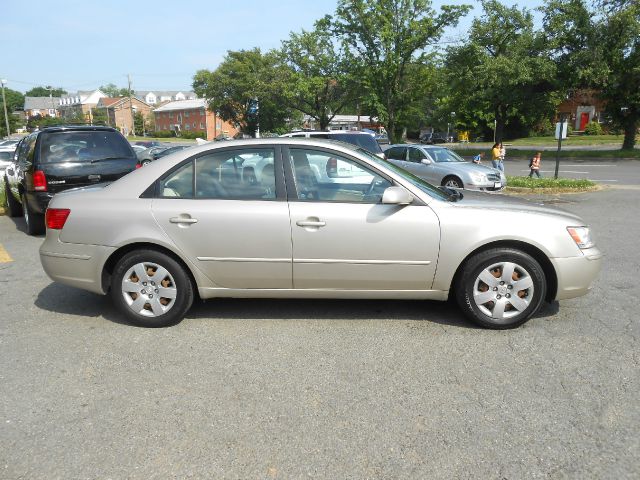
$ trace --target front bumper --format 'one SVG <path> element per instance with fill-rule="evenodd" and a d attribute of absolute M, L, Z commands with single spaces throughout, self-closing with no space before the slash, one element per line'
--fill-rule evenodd
<path fill-rule="evenodd" d="M 560 300 L 578 297 L 586 294 L 591 290 L 593 282 L 597 278 L 602 266 L 603 255 L 597 248 L 593 248 L 583 251 L 583 256 L 579 257 L 561 258 L 554 258 L 550 259 L 553 264 L 557 274 L 558 280 L 558 288 L 555 300 Z"/>

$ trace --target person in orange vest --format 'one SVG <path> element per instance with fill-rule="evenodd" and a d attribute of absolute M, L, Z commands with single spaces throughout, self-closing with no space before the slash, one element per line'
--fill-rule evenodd
<path fill-rule="evenodd" d="M 540 170 L 541 158 L 541 152 L 537 152 L 533 157 L 530 162 L 529 164 L 530 172 L 529 177 L 532 178 L 535 172 L 538 178 L 541 178 Z"/>

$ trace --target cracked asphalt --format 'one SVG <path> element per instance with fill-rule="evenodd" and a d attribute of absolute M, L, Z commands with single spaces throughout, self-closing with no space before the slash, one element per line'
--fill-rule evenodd
<path fill-rule="evenodd" d="M 122 324 L 107 298 L 52 283 L 42 271 L 36 251 L 43 239 L 25 236 L 22 221 L 0 216 L 0 241 L 11 261 L 0 262 L 0 479 L 166 479 L 170 478 L 263 479 L 452 479 L 635 479 L 640 477 L 640 381 L 638 255 L 640 188 L 609 188 L 595 193 L 535 198 L 579 214 L 593 226 L 597 243 L 606 255 L 603 270 L 590 295 L 550 305 L 523 327 L 512 331 L 485 331 L 468 324 L 454 305 L 439 302 L 389 301 L 216 300 L 197 305 L 182 323 L 170 329 L 148 330 Z"/>

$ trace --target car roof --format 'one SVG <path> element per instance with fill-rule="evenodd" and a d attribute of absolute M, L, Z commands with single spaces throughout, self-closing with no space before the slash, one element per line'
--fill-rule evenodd
<path fill-rule="evenodd" d="M 57 126 L 46 127 L 39 130 L 38 133 L 47 132 L 53 132 L 76 131 L 118 131 L 112 127 L 105 126 L 77 125 L 61 125 Z"/>

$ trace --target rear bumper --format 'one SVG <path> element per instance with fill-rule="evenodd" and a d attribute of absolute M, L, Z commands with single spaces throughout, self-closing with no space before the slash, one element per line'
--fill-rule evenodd
<path fill-rule="evenodd" d="M 563 258 L 552 258 L 551 260 L 557 273 L 558 279 L 558 288 L 556 296 L 556 300 L 560 300 L 578 297 L 586 294 L 591 290 L 593 282 L 597 278 L 602 266 L 603 255 L 598 249 L 594 248 L 585 251 L 583 256 L 579 257 Z"/>
<path fill-rule="evenodd" d="M 84 245 L 64 243 L 59 241 L 59 231 L 48 230 L 45 240 L 40 248 L 40 260 L 44 270 L 51 279 L 57 282 L 100 294 L 105 294 L 102 283 L 102 272 L 105 264 L 110 255 L 114 252 L 116 248 L 96 245 Z"/>

